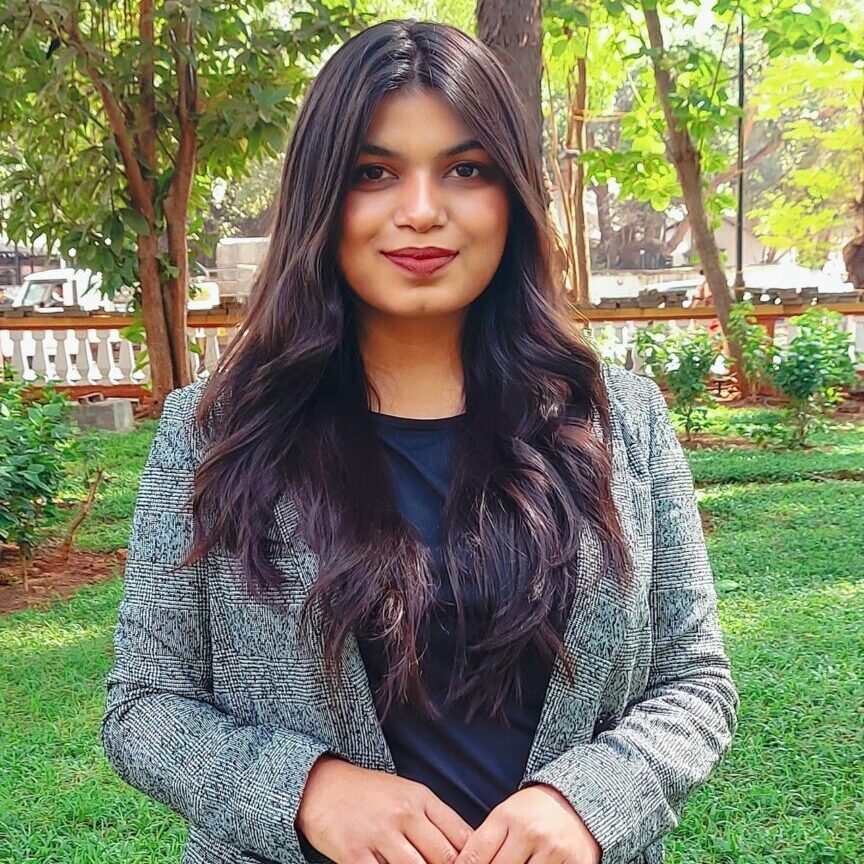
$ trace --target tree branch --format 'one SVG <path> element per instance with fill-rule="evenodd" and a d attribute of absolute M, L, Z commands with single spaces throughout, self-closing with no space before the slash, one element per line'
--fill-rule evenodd
<path fill-rule="evenodd" d="M 132 200 L 137 209 L 152 223 L 153 213 L 153 206 L 136 156 L 125 120 L 123 107 L 98 69 L 78 26 L 76 10 L 73 9 L 65 28 L 69 44 L 73 45 L 84 60 L 86 71 L 93 82 L 100 96 L 123 161 Z"/>
<path fill-rule="evenodd" d="M 136 135 L 143 161 L 151 172 L 156 172 L 156 105 L 154 79 L 154 64 L 152 56 L 142 63 L 140 78 L 140 94 L 141 98 L 136 125 Z M 139 37 L 145 50 L 152 49 L 154 43 L 153 0 L 141 0 L 139 8 Z"/>

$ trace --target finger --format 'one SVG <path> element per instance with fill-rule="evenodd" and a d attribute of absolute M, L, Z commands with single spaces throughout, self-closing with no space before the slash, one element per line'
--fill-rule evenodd
<path fill-rule="evenodd" d="M 460 852 L 473 832 L 472 827 L 454 810 L 440 799 L 433 796 L 426 804 L 424 808 L 427 818 L 441 831 L 456 850 Z"/>
<path fill-rule="evenodd" d="M 532 856 L 535 849 L 533 842 L 527 839 L 524 832 L 509 830 L 503 843 L 492 860 L 490 864 L 526 864 Z"/>
<path fill-rule="evenodd" d="M 502 820 L 491 819 L 487 818 L 471 835 L 465 844 L 454 864 L 489 864 L 503 844 L 507 835 L 507 824 Z"/>
<path fill-rule="evenodd" d="M 439 828 L 424 814 L 406 828 L 406 836 L 428 864 L 454 864 L 460 850 L 456 848 Z"/>
<path fill-rule="evenodd" d="M 388 864 L 426 864 L 422 855 L 404 835 L 398 832 L 388 833 L 382 836 L 376 847 L 375 851 L 381 855 Z"/>
<path fill-rule="evenodd" d="M 549 849 L 542 852 L 538 851 L 531 855 L 524 864 L 572 864 L 575 860 L 572 855 L 568 856 L 567 854 Z"/>

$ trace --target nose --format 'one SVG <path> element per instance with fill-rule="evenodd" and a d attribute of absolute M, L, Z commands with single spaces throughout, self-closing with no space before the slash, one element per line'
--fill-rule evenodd
<path fill-rule="evenodd" d="M 446 221 L 446 212 L 441 191 L 437 187 L 434 179 L 429 173 L 417 173 L 406 178 L 400 191 L 400 197 L 394 218 L 397 226 L 409 226 L 418 231 L 424 231 Z"/>

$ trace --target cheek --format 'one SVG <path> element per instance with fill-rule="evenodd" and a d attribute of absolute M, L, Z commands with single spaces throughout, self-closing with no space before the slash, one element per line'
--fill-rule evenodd
<path fill-rule="evenodd" d="M 360 197 L 349 193 L 346 197 L 342 208 L 341 227 L 342 235 L 346 243 L 358 243 L 366 241 L 375 235 L 380 229 L 387 215 L 386 210 L 382 203 L 376 203 L 373 196 Z"/>
<path fill-rule="evenodd" d="M 509 224 L 509 200 L 505 191 L 491 188 L 488 192 L 465 201 L 465 206 L 460 209 L 460 224 L 463 235 L 469 238 L 472 258 L 485 269 L 496 268 L 505 247 Z"/>
<path fill-rule="evenodd" d="M 346 207 L 342 215 L 340 227 L 338 247 L 340 257 L 348 249 L 362 242 L 362 235 L 359 229 L 359 224 L 356 213 L 351 211 Z"/>
<path fill-rule="evenodd" d="M 505 190 L 492 188 L 482 193 L 468 197 L 460 204 L 459 213 L 463 232 L 472 239 L 493 245 L 503 244 L 508 229 L 509 201 Z"/>
<path fill-rule="evenodd" d="M 343 274 L 350 284 L 361 285 L 369 278 L 370 267 L 378 263 L 374 258 L 375 237 L 380 227 L 380 218 L 369 212 L 369 206 L 348 195 L 345 200 L 340 221 L 340 234 L 337 250 L 337 262 Z"/>

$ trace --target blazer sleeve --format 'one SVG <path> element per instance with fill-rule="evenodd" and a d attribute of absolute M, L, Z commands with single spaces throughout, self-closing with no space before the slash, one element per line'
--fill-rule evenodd
<path fill-rule="evenodd" d="M 240 723 L 214 705 L 205 561 L 171 571 L 190 548 L 192 536 L 191 494 L 196 461 L 193 457 L 190 388 L 180 388 L 167 397 L 143 473 L 135 507 L 125 569 L 124 586 L 114 638 L 114 664 L 107 677 L 107 700 L 101 726 L 101 742 L 109 762 L 124 781 L 231 845 L 285 864 L 303 860 L 294 821 L 304 786 L 314 761 L 328 748 L 321 741 L 289 729 Z"/>
<path fill-rule="evenodd" d="M 683 804 L 693 788 L 705 781 L 730 744 L 736 729 L 739 701 L 718 620 L 716 594 L 699 514 L 691 471 L 674 430 L 664 398 L 654 380 L 644 378 L 650 414 L 649 458 L 653 506 L 653 575 L 648 597 L 653 645 L 646 691 L 628 705 L 616 726 L 599 734 L 592 742 L 569 749 L 525 780 L 552 785 L 568 799 L 602 849 L 601 864 L 624 864 L 678 824 Z"/>

